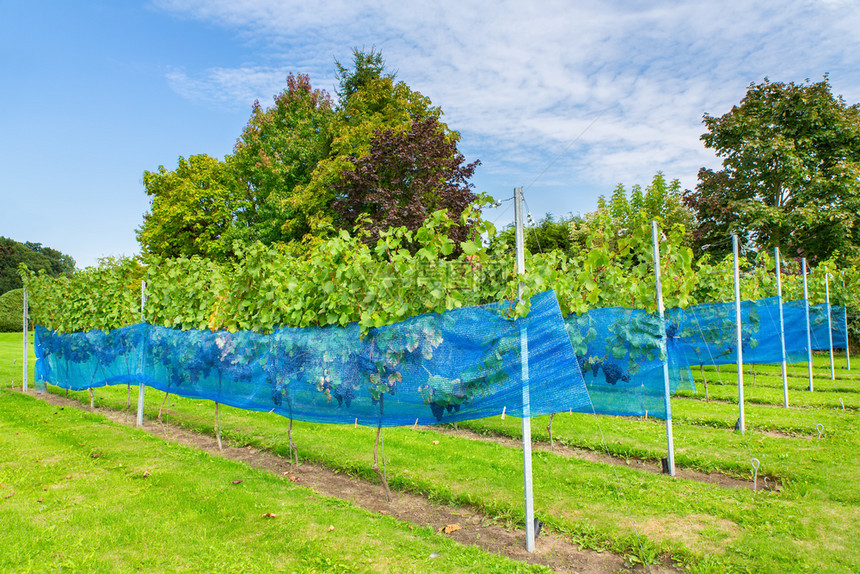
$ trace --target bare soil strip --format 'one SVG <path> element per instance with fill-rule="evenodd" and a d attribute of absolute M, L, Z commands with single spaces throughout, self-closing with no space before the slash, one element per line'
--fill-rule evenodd
<path fill-rule="evenodd" d="M 445 535 L 464 545 L 474 545 L 486 551 L 526 563 L 544 565 L 559 573 L 594 574 L 639 573 L 668 574 L 685 572 L 666 558 L 662 564 L 646 566 L 629 564 L 624 558 L 616 554 L 582 549 L 563 537 L 552 532 L 543 531 L 537 539 L 535 553 L 526 552 L 524 529 L 503 526 L 491 517 L 469 507 L 435 504 L 419 494 L 394 490 L 392 502 L 387 502 L 379 485 L 340 473 L 318 465 L 305 462 L 291 471 L 288 460 L 269 452 L 248 446 L 226 446 L 219 452 L 215 437 L 190 431 L 177 426 L 171 426 L 167 437 L 163 425 L 155 421 L 145 419 L 143 429 L 153 435 L 218 456 L 242 462 L 250 466 L 267 470 L 280 477 L 306 487 L 321 495 L 346 500 L 368 511 L 388 515 L 417 526 L 427 526 L 439 531 L 449 525 L 457 524 L 461 528 Z M 89 410 L 86 406 L 74 400 L 51 393 L 36 394 L 30 390 L 31 395 L 62 408 L 68 407 Z M 118 423 L 134 426 L 134 413 L 101 408 L 95 411 Z"/>
<path fill-rule="evenodd" d="M 629 467 L 658 474 L 662 474 L 662 464 L 654 461 L 647 461 L 639 459 L 619 457 L 586 449 L 570 447 L 557 443 L 552 449 L 548 443 L 537 443 L 533 444 L 533 450 L 547 451 L 560 456 L 607 464 Z M 691 469 L 684 469 L 676 467 L 676 478 L 682 478 L 716 485 L 727 488 L 742 488 L 753 490 L 754 484 L 753 479 L 743 479 L 716 472 L 712 473 L 707 473 Z M 467 439 L 490 441 L 514 448 L 521 448 L 523 443 L 519 440 L 497 435 L 486 435 L 463 429 L 455 430 L 450 427 L 422 427 L 422 428 Z M 781 486 L 779 481 L 773 478 L 759 475 L 756 486 L 757 490 L 768 490 L 781 491 Z"/>

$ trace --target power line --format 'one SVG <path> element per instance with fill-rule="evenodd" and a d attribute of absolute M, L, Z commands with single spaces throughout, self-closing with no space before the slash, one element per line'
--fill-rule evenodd
<path fill-rule="evenodd" d="M 580 140 L 583 136 L 602 116 L 609 108 L 606 108 L 599 113 L 574 139 L 570 141 L 567 145 L 535 178 L 531 183 L 524 188 L 524 191 L 530 188 L 573 146 L 576 142 Z"/>

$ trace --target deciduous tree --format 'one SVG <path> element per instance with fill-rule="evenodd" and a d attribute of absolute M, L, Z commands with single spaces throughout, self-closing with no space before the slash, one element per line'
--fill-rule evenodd
<path fill-rule="evenodd" d="M 353 167 L 344 171 L 340 182 L 333 187 L 336 193 L 333 208 L 339 215 L 337 222 L 341 227 L 351 228 L 358 222 L 368 233 L 368 239 L 373 242 L 386 228 L 403 226 L 412 231 L 421 226 L 430 213 L 439 209 L 446 209 L 449 218 L 458 223 L 464 209 L 476 199 L 469 179 L 480 162 L 464 163 L 466 158 L 457 150 L 456 138 L 447 133 L 436 118 L 432 117 L 413 121 L 410 128 L 404 131 L 391 128 L 376 132 L 366 156 L 348 158 Z M 470 229 L 457 223 L 450 230 L 451 239 L 464 242 Z"/>
<path fill-rule="evenodd" d="M 248 187 L 252 201 L 246 226 L 235 228 L 233 235 L 245 241 L 259 240 L 266 244 L 300 239 L 311 230 L 309 209 L 297 209 L 297 202 L 291 200 L 292 196 L 312 180 L 319 163 L 330 155 L 334 116 L 333 103 L 327 91 L 313 88 L 308 76 L 290 74 L 287 78 L 287 88 L 275 97 L 274 105 L 264 110 L 258 102 L 254 103 L 250 119 L 237 142 L 230 162 L 234 167 L 237 175 Z"/>
<path fill-rule="evenodd" d="M 144 184 L 147 194 L 152 197 L 150 211 L 145 214 L 143 224 L 135 233 L 144 253 L 168 257 L 199 255 L 219 259 L 229 258 L 232 254 L 231 229 L 236 225 L 244 225 L 248 213 L 254 211 L 255 207 L 245 187 L 226 162 L 202 154 L 179 158 L 177 169 L 170 171 L 159 165 L 157 172 L 144 172 Z"/>
<path fill-rule="evenodd" d="M 39 243 L 26 242 L 22 243 L 9 238 L 0 236 L 0 296 L 5 292 L 23 287 L 22 280 L 18 272 L 19 265 L 24 263 L 33 271 L 43 270 L 52 277 L 71 276 L 75 269 L 75 261 L 72 257 L 50 247 L 46 247 Z"/>
<path fill-rule="evenodd" d="M 734 230 L 760 248 L 781 247 L 784 253 L 816 260 L 826 259 L 837 250 L 844 255 L 857 255 L 860 244 L 860 222 L 856 219 L 860 208 L 860 106 L 846 104 L 841 96 L 833 96 L 827 76 L 821 82 L 796 84 L 765 81 L 759 84 L 751 84 L 743 100 L 729 112 L 718 117 L 705 114 L 704 123 L 709 131 L 702 136 L 705 145 L 723 158 L 723 169 L 719 171 L 701 170 L 698 188 L 686 196 L 687 204 L 695 210 L 700 224 L 697 240 L 706 247 L 719 249 L 725 243 L 719 236 Z"/>

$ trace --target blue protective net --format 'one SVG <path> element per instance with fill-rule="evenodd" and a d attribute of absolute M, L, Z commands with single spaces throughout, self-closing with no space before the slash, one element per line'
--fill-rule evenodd
<path fill-rule="evenodd" d="M 657 314 L 625 308 L 594 309 L 579 315 L 571 315 L 564 319 L 596 413 L 666 418 L 663 362 L 667 357 L 670 391 L 695 390 L 691 370 L 693 366 L 735 364 L 737 360 L 735 303 L 697 305 L 686 309 L 672 308 L 665 312 L 666 348 L 662 347 L 663 327 Z M 741 304 L 743 362 L 751 364 L 773 364 L 781 362 L 779 299 L 775 297 L 756 301 L 746 301 Z M 808 354 L 806 317 L 804 301 L 784 303 L 783 309 L 786 355 L 789 362 L 806 361 Z M 825 350 L 830 348 L 826 303 L 809 308 L 812 350 Z M 847 340 L 843 307 L 831 307 L 831 322 L 834 348 L 844 348 Z"/>
<path fill-rule="evenodd" d="M 734 364 L 737 359 L 734 303 L 712 304 L 665 311 L 665 328 L 656 314 L 621 308 L 597 309 L 562 320 L 555 294 L 549 292 L 533 296 L 529 317 L 515 321 L 506 318 L 509 305 L 497 304 L 418 316 L 401 323 L 372 330 L 362 340 L 358 327 L 284 328 L 269 335 L 247 332 L 180 331 L 142 324 L 106 332 L 60 334 L 36 328 L 37 378 L 65 388 L 82 389 L 115 384 L 140 383 L 181 396 L 203 398 L 249 410 L 273 411 L 300 420 L 387 426 L 459 421 L 507 413 L 517 416 L 569 411 L 666 418 L 664 360 L 668 365 L 670 392 L 694 389 L 690 366 Z M 781 363 L 778 298 L 741 302 L 743 362 L 753 364 Z M 829 329 L 826 303 L 809 307 L 812 350 L 826 350 L 831 346 L 844 349 L 847 339 L 843 307 L 831 307 Z M 806 313 L 803 300 L 783 304 L 786 355 L 789 362 L 806 361 L 808 354 Z M 521 349 L 528 349 L 528 402 L 524 402 Z"/>
<path fill-rule="evenodd" d="M 183 331 L 141 324 L 105 332 L 59 334 L 42 328 L 36 329 L 37 377 L 60 387 L 78 390 L 107 385 L 140 383 L 181 396 L 207 399 L 248 410 L 271 411 L 300 420 L 330 423 L 392 426 L 460 421 L 507 413 L 515 416 L 548 414 L 559 411 L 590 411 L 590 401 L 553 291 L 533 296 L 528 318 L 508 320 L 509 304 L 496 304 L 418 316 L 397 324 L 371 330 L 362 340 L 358 326 L 311 328 L 282 328 L 268 335 L 245 331 Z M 527 384 L 523 385 L 521 349 L 527 349 Z"/>
<path fill-rule="evenodd" d="M 667 332 L 674 335 L 677 341 L 674 347 L 678 354 L 676 362 L 690 366 L 735 364 L 737 360 L 737 343 L 735 309 L 733 302 L 697 306 L 686 309 L 671 309 L 666 312 Z M 741 303 L 741 345 L 743 362 L 749 364 L 774 364 L 782 362 L 782 352 L 780 338 L 779 299 L 774 297 L 755 301 L 745 301 Z M 783 303 L 783 319 L 786 356 L 787 362 L 806 361 L 808 356 L 808 344 L 805 306 L 803 300 Z M 826 304 L 809 306 L 812 350 L 828 350 L 830 346 Z M 834 348 L 845 348 L 847 337 L 844 320 L 844 309 L 840 307 L 831 307 L 831 323 Z"/>
<path fill-rule="evenodd" d="M 567 317 L 565 322 L 596 413 L 665 418 L 665 380 L 663 366 L 668 357 L 671 393 L 681 389 L 693 390 L 692 377 L 683 356 L 675 352 L 676 339 L 669 336 L 668 353 L 663 340 L 663 326 L 658 315 L 641 310 L 621 308 L 602 308 Z"/>

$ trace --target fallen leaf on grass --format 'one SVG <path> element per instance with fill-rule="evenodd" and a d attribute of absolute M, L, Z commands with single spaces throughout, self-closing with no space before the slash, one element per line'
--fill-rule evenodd
<path fill-rule="evenodd" d="M 267 512 L 262 515 L 262 517 L 267 518 L 273 518 L 277 516 L 275 513 Z"/>
<path fill-rule="evenodd" d="M 239 484 L 243 482 L 242 480 L 231 480 L 231 483 L 234 484 Z"/>
<path fill-rule="evenodd" d="M 289 479 L 294 482 L 296 482 L 298 481 L 298 477 L 294 476 L 290 476 Z"/>
<path fill-rule="evenodd" d="M 332 525 L 330 525 L 328 529 L 328 531 L 332 531 L 336 528 Z"/>
<path fill-rule="evenodd" d="M 457 524 L 449 524 L 442 528 L 441 531 L 446 534 L 450 534 L 451 533 L 463 529 Z"/>
<path fill-rule="evenodd" d="M 143 476 L 143 477 L 147 477 L 151 476 L 151 473 L 148 471 L 144 471 Z"/>

